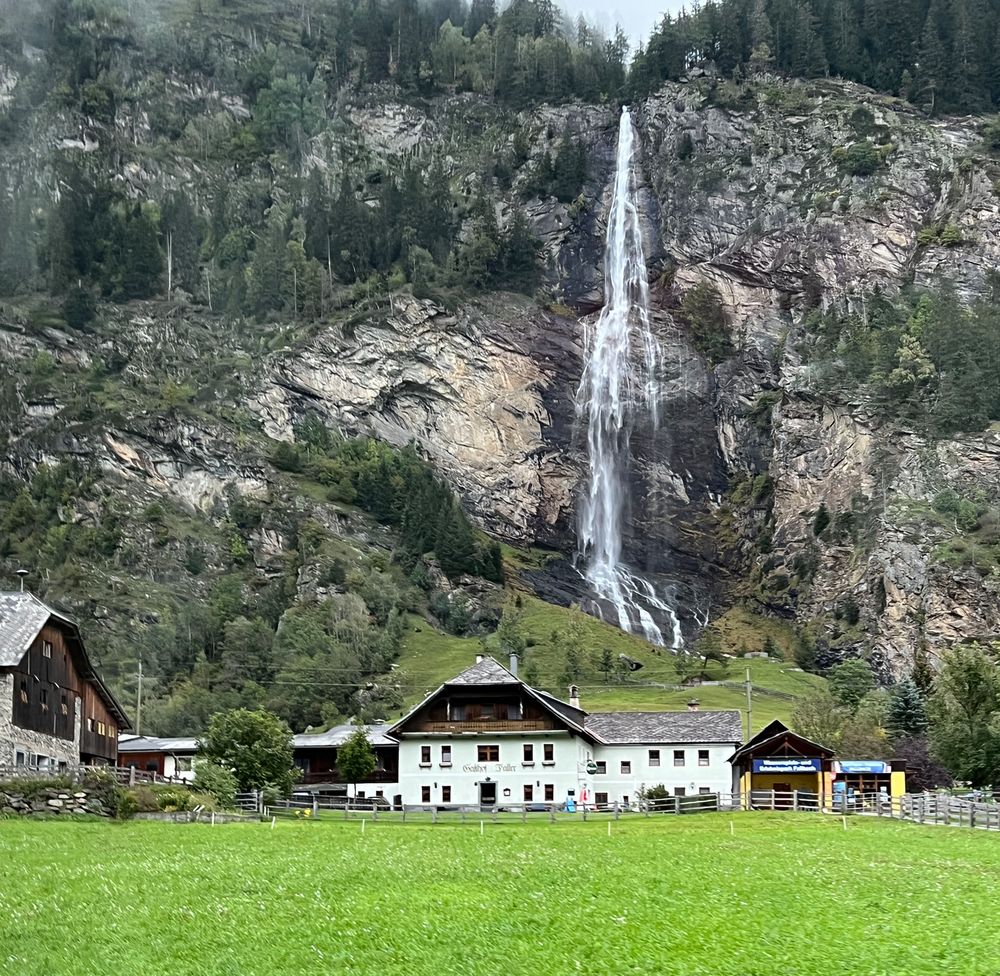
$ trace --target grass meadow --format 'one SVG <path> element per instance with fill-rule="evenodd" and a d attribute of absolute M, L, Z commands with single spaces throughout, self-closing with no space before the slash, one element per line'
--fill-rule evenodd
<path fill-rule="evenodd" d="M 104 973 L 168 976 L 350 974 L 354 976 L 522 976 L 658 974 L 729 976 L 931 974 L 1000 974 L 999 836 L 973 831 L 869 820 L 810 815 L 744 814 L 621 820 L 608 835 L 606 822 L 503 824 L 410 824 L 307 822 L 211 826 L 198 824 L 10 821 L 0 823 L 0 972 L 28 976 Z"/>

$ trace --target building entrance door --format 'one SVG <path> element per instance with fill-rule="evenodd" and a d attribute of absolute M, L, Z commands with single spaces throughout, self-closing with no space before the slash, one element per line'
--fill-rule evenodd
<path fill-rule="evenodd" d="M 496 805 L 497 797 L 497 784 L 494 782 L 482 782 L 479 784 L 480 798 L 480 805 L 484 808 L 491 808 Z"/>

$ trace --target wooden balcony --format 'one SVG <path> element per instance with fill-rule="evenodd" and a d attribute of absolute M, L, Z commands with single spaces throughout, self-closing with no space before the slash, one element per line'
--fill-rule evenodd
<path fill-rule="evenodd" d="M 413 731 L 432 733 L 450 733 L 454 734 L 471 733 L 523 733 L 556 730 L 554 722 L 546 720 L 477 720 L 473 721 L 426 721 L 414 726 Z"/>
<path fill-rule="evenodd" d="M 298 770 L 296 778 L 296 782 L 301 785 L 305 783 L 309 785 L 323 783 L 346 784 L 346 782 L 341 776 L 338 770 L 325 770 L 305 772 Z M 364 779 L 364 783 L 394 783 L 398 781 L 399 775 L 397 770 L 376 770 Z"/>

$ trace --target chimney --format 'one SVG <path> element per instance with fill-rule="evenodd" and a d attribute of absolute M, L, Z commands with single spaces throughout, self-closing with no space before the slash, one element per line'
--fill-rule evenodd
<path fill-rule="evenodd" d="M 579 709 L 580 707 L 579 690 L 577 685 L 574 684 L 569 686 L 569 702 L 570 706 Z"/>
<path fill-rule="evenodd" d="M 481 654 L 477 654 L 475 658 L 475 663 L 478 664 L 482 662 L 484 656 Z"/>
<path fill-rule="evenodd" d="M 695 712 L 699 711 L 700 703 L 698 699 L 691 699 L 687 704 L 688 712 Z"/>
<path fill-rule="evenodd" d="M 515 651 L 510 654 L 510 663 L 509 670 L 516 678 L 518 675 L 519 657 Z"/>
<path fill-rule="evenodd" d="M 19 578 L 20 584 L 19 590 L 23 593 L 25 590 L 25 578 L 29 575 L 29 571 L 23 568 L 16 570 L 16 574 Z"/>

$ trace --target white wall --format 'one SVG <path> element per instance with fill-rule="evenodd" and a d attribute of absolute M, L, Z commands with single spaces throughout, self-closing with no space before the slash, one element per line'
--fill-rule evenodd
<path fill-rule="evenodd" d="M 605 761 L 607 772 L 592 777 L 594 791 L 608 794 L 608 803 L 622 802 L 625 797 L 633 803 L 640 787 L 650 788 L 663 784 L 674 796 L 678 787 L 683 788 L 687 795 L 694 795 L 703 790 L 712 793 L 730 793 L 734 789 L 732 768 L 727 760 L 737 747 L 735 743 L 722 745 L 694 744 L 658 744 L 599 746 L 595 748 L 595 761 Z M 674 766 L 674 751 L 684 752 L 684 766 Z M 653 766 L 650 761 L 650 750 L 659 750 L 659 766 Z M 708 766 L 699 766 L 699 753 L 703 750 L 708 752 Z M 631 771 L 627 775 L 621 772 L 622 760 L 631 763 Z"/>
<path fill-rule="evenodd" d="M 565 732 L 552 731 L 544 733 L 454 736 L 449 738 L 438 736 L 405 737 L 399 747 L 400 790 L 405 804 L 422 804 L 422 786 L 430 786 L 430 804 L 478 805 L 480 801 L 479 783 L 488 778 L 497 784 L 497 804 L 519 805 L 525 802 L 524 785 L 532 786 L 531 802 L 545 803 L 545 784 L 553 785 L 554 802 L 563 803 L 571 789 L 579 796 L 580 784 L 587 781 L 585 764 L 590 751 L 589 743 Z M 479 762 L 478 750 L 479 745 L 499 745 L 499 762 Z M 532 743 L 534 754 L 533 765 L 524 764 L 523 745 Z M 441 765 L 441 746 L 451 746 L 451 767 Z M 420 765 L 422 745 L 431 747 L 431 764 L 424 767 Z M 543 761 L 545 743 L 552 743 L 554 760 L 550 766 Z M 451 786 L 451 799 L 444 801 L 441 789 L 446 786 Z"/>

